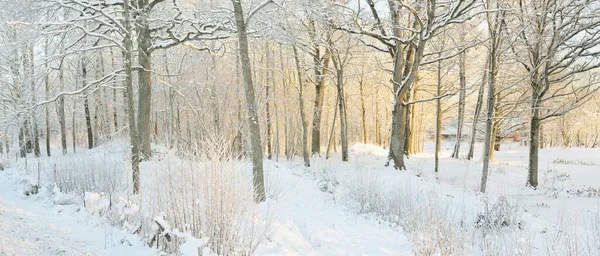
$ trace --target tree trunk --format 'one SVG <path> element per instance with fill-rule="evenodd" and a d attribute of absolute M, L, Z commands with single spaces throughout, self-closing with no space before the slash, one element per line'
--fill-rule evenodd
<path fill-rule="evenodd" d="M 411 150 L 411 146 L 413 137 L 412 128 L 413 124 L 412 120 L 413 114 L 413 104 L 406 106 L 406 119 L 404 120 L 406 129 L 405 134 L 406 137 L 404 146 L 405 146 L 404 150 L 404 154 L 409 157 Z M 412 96 L 412 91 L 410 88 L 407 92 L 407 101 L 411 101 L 413 99 Z"/>
<path fill-rule="evenodd" d="M 124 60 L 125 70 L 125 83 L 124 81 L 127 108 L 128 118 L 128 122 L 131 146 L 132 168 L 132 176 L 133 194 L 139 194 L 140 189 L 139 164 L 140 158 L 138 132 L 136 128 L 136 119 L 135 115 L 133 83 L 132 81 L 133 75 L 132 65 L 133 57 L 132 58 L 133 53 L 132 32 L 130 16 L 129 0 L 124 0 L 124 10 L 123 14 L 124 18 L 124 24 L 127 34 L 124 38 L 125 51 L 123 53 L 125 61 Z"/>
<path fill-rule="evenodd" d="M 113 89 L 113 118 L 114 132 L 118 132 L 119 131 L 118 122 L 117 101 L 117 89 Z M 116 65 L 112 48 L 110 48 L 111 62 L 112 67 L 113 71 L 116 70 Z M 115 82 L 115 86 L 116 88 L 116 84 Z"/>
<path fill-rule="evenodd" d="M 310 167 L 310 156 L 308 148 L 308 121 L 307 121 L 304 108 L 303 89 L 302 71 L 300 65 L 300 61 L 298 55 L 297 50 L 295 46 L 293 46 L 294 56 L 296 64 L 298 83 L 298 88 L 299 92 L 298 96 L 300 117 L 302 126 L 302 148 L 304 163 L 305 167 Z"/>
<path fill-rule="evenodd" d="M 406 134 L 407 132 L 406 147 L 406 155 L 410 155 L 417 152 L 416 148 L 417 140 L 416 138 L 417 134 L 417 124 L 416 108 L 415 104 L 410 104 L 407 109 L 408 110 L 407 119 L 407 129 Z M 415 100 L 417 95 L 417 88 L 414 88 L 412 92 L 409 91 L 409 100 Z"/>
<path fill-rule="evenodd" d="M 241 62 L 246 97 L 247 109 L 250 120 L 249 123 L 252 151 L 253 173 L 253 181 L 255 192 L 254 198 L 256 202 L 262 202 L 266 200 L 263 173 L 263 154 L 260 135 L 260 125 L 257 110 L 256 97 L 252 77 L 252 72 L 249 55 L 247 34 L 242 5 L 240 0 L 232 0 L 234 11 L 238 37 Z"/>
<path fill-rule="evenodd" d="M 348 162 L 348 142 L 347 127 L 346 110 L 345 105 L 344 92 L 343 88 L 344 84 L 343 70 L 341 69 L 341 65 L 337 65 L 340 67 L 336 70 L 337 82 L 337 93 L 340 122 L 340 135 L 342 155 L 342 161 Z"/>
<path fill-rule="evenodd" d="M 284 122 L 284 148 L 283 152 L 288 160 L 290 159 L 290 148 L 288 128 L 290 121 L 289 122 L 288 105 L 287 100 L 283 102 Z M 282 81 L 283 99 L 287 99 L 287 93 L 286 72 L 284 66 L 282 46 L 279 43 L 279 48 L 280 68 Z"/>
<path fill-rule="evenodd" d="M 379 117 L 380 119 L 379 104 L 379 96 L 378 89 L 376 89 L 376 93 L 374 103 L 373 103 L 375 106 L 375 140 L 377 145 L 382 146 L 381 131 L 380 122 Z"/>
<path fill-rule="evenodd" d="M 452 155 L 453 158 L 459 158 L 460 148 L 462 137 L 462 132 L 464 117 L 465 108 L 466 88 L 466 77 L 465 58 L 466 52 L 464 51 L 459 54 L 459 73 L 460 89 L 459 93 L 458 114 L 458 120 L 457 127 L 456 140 L 454 148 Z"/>
<path fill-rule="evenodd" d="M 315 87 L 315 93 L 314 109 L 312 127 L 312 131 L 311 150 L 313 155 L 320 155 L 321 141 L 321 123 L 323 107 L 323 102 L 325 91 L 325 86 L 316 84 Z"/>
<path fill-rule="evenodd" d="M 84 110 L 86 126 L 87 135 L 88 149 L 92 149 L 94 146 L 94 137 L 93 135 L 91 119 L 89 106 L 88 97 L 87 95 L 84 95 Z M 81 61 L 81 66 L 82 78 L 81 76 L 82 81 L 82 85 L 85 89 L 86 85 L 87 75 L 86 63 L 86 60 L 85 59 Z"/>
<path fill-rule="evenodd" d="M 106 136 L 110 134 L 110 132 L 107 133 L 106 129 L 106 114 L 108 113 L 108 109 L 105 109 L 104 104 L 105 104 L 104 99 L 105 94 L 103 89 L 99 89 L 95 95 L 94 113 L 94 123 L 93 130 L 96 133 L 93 137 L 93 142 L 94 146 L 99 145 L 100 141 L 101 135 Z M 95 69 L 95 80 L 101 79 L 104 75 L 104 59 L 102 51 L 100 51 L 96 59 Z"/>
<path fill-rule="evenodd" d="M 218 76 L 217 71 L 217 65 L 215 56 L 211 55 L 211 63 L 209 67 L 207 67 L 207 73 L 210 72 L 210 74 L 207 74 L 207 77 L 211 77 L 211 80 L 210 84 L 212 88 L 210 90 L 210 101 L 212 110 L 213 118 L 213 122 L 214 130 L 215 134 L 221 134 L 221 122 L 219 106 L 219 96 L 217 92 L 217 82 L 216 77 Z"/>
<path fill-rule="evenodd" d="M 61 137 L 61 142 L 63 156 L 67 154 L 67 143 L 66 126 L 65 107 L 64 96 L 60 96 L 58 100 L 58 110 L 59 122 Z M 64 92 L 65 91 L 64 62 L 64 57 L 61 61 L 59 69 L 60 92 Z"/>
<path fill-rule="evenodd" d="M 395 50 L 395 55 L 393 75 L 392 79 L 394 96 L 394 103 L 391 116 L 392 117 L 391 130 L 389 137 L 389 160 L 393 160 L 395 169 L 406 170 L 406 166 L 404 161 L 407 124 L 406 120 L 408 112 L 408 105 L 404 103 L 408 102 L 408 91 L 414 80 L 417 75 L 418 69 L 425 45 L 426 44 L 422 41 L 415 45 L 408 46 L 397 43 Z M 401 29 L 394 29 L 394 35 L 400 37 L 402 32 Z M 395 24 L 399 24 L 399 18 L 398 13 L 394 13 Z"/>
<path fill-rule="evenodd" d="M 437 96 L 436 103 L 436 120 L 435 155 L 435 164 L 434 171 L 437 172 L 439 171 L 439 154 L 441 150 L 441 137 L 442 127 L 441 98 L 440 100 L 441 94 L 441 85 L 442 81 L 441 76 L 441 59 L 437 66 L 437 85 L 436 98 Z M 441 58 L 441 54 L 439 54 L 437 58 Z"/>
<path fill-rule="evenodd" d="M 471 130 L 471 134 L 468 154 L 467 155 L 467 159 L 470 160 L 473 158 L 475 140 L 477 132 L 477 125 L 478 121 L 481 111 L 483 103 L 483 98 L 484 90 L 487 80 L 487 75 L 488 73 L 486 69 L 484 71 L 481 83 L 478 93 L 476 106 L 474 112 Z M 488 68 L 489 66 L 489 55 L 487 55 L 485 63 L 485 67 Z"/>
<path fill-rule="evenodd" d="M 76 133 L 77 133 L 76 128 L 76 120 L 75 122 L 76 116 L 76 108 L 77 110 L 76 103 L 77 103 L 76 99 L 73 99 L 72 104 L 73 102 L 71 114 L 72 114 L 72 127 L 71 131 L 72 141 L 72 147 L 73 153 L 76 153 L 76 146 L 77 142 Z M 78 62 L 76 67 L 75 78 L 75 85 L 74 89 L 77 90 L 78 87 L 80 82 L 81 77 L 80 70 L 80 66 L 79 68 L 80 63 Z"/>
<path fill-rule="evenodd" d="M 394 99 L 394 103 L 391 114 L 392 118 L 391 131 L 389 137 L 389 159 L 393 160 L 395 169 L 405 170 L 406 168 L 404 161 L 404 146 L 406 138 L 405 133 L 406 129 L 404 120 L 406 120 L 406 108 L 403 102 L 407 101 L 407 93 L 399 88 L 399 84 L 402 80 L 401 70 L 403 64 L 399 61 L 400 57 L 396 56 L 393 80 L 394 85 L 393 86 L 395 94 Z"/>
<path fill-rule="evenodd" d="M 25 121 L 21 126 L 19 130 L 19 151 L 21 159 L 26 157 L 29 150 L 28 144 L 27 140 L 29 136 L 28 126 L 28 122 L 26 119 Z"/>
<path fill-rule="evenodd" d="M 498 117 L 494 116 L 493 119 L 494 119 L 492 127 L 492 135 L 491 137 L 492 139 L 490 143 L 489 154 L 490 161 L 493 162 L 495 161 L 495 151 L 499 151 L 500 143 L 499 128 L 500 130 L 500 121 L 496 118 Z M 498 111 L 497 107 L 494 111 L 494 115 L 496 115 L 497 115 Z M 497 104 L 498 101 L 495 101 L 495 104 Z"/>
<path fill-rule="evenodd" d="M 243 141 L 242 143 L 243 135 L 243 125 L 244 121 L 242 117 L 242 108 L 241 99 L 239 99 L 239 90 L 237 90 L 238 101 L 237 108 L 237 116 L 236 118 L 240 125 L 236 129 L 234 132 L 235 134 L 232 144 L 233 152 L 238 155 L 239 158 L 241 158 L 245 155 L 243 149 Z M 235 76 L 235 82 L 238 88 L 244 87 L 240 79 L 241 74 L 240 69 L 240 60 L 239 51 L 236 52 Z"/>
<path fill-rule="evenodd" d="M 483 159 L 482 178 L 480 188 L 480 192 L 485 193 L 486 189 L 488 175 L 489 163 L 491 159 L 490 151 L 491 145 L 495 139 L 491 136 L 493 136 L 493 129 L 495 102 L 495 88 L 496 74 L 497 64 L 496 49 L 492 49 L 489 56 L 489 59 L 488 80 L 487 111 L 486 116 L 485 137 L 484 141 L 483 154 Z"/>
<path fill-rule="evenodd" d="M 365 100 L 363 84 L 364 84 L 363 78 L 362 74 L 359 79 L 359 88 L 361 103 L 361 117 L 362 139 L 362 143 L 366 144 L 367 142 L 367 136 L 366 117 Z"/>
<path fill-rule="evenodd" d="M 406 168 L 404 161 L 404 151 L 406 140 L 405 132 L 406 130 L 406 123 L 402 120 L 406 120 L 406 116 L 407 108 L 402 102 L 406 102 L 407 98 L 406 92 L 401 92 L 396 96 L 392 111 L 392 119 L 391 132 L 389 136 L 390 160 L 393 160 L 395 169 L 405 170 Z"/>
<path fill-rule="evenodd" d="M 323 108 L 323 104 L 325 89 L 326 77 L 329 71 L 329 65 L 330 57 L 328 48 L 322 57 L 319 45 L 316 38 L 316 28 L 313 20 L 309 20 L 309 32 L 312 41 L 313 55 L 315 90 L 314 112 L 313 114 L 312 129 L 311 152 L 314 155 L 320 155 L 321 143 L 321 124 Z"/>
<path fill-rule="evenodd" d="M 271 68 L 270 70 L 271 72 L 272 85 L 274 98 L 275 103 L 273 104 L 274 108 L 275 122 L 275 138 L 274 143 L 275 161 L 279 163 L 280 147 L 280 126 L 279 115 L 277 106 L 276 102 L 277 98 L 277 85 L 275 77 L 275 52 L 274 50 L 270 52 L 272 57 Z"/>
<path fill-rule="evenodd" d="M 34 104 L 37 102 L 37 91 L 35 79 L 35 68 L 33 47 L 29 47 L 28 52 L 28 60 L 29 58 L 28 64 L 30 64 L 26 67 L 28 70 L 28 78 L 30 82 L 30 87 L 32 95 L 31 98 L 31 103 Z M 30 139 L 33 144 L 33 149 L 35 157 L 40 157 L 41 154 L 39 142 L 39 134 L 37 118 L 35 111 L 30 114 L 30 117 L 32 125 L 33 133 Z"/>
<path fill-rule="evenodd" d="M 136 24 L 139 24 L 137 28 L 138 50 L 138 63 L 140 67 L 138 73 L 138 110 L 137 121 L 141 160 L 147 160 L 152 156 L 151 145 L 152 126 L 151 123 L 152 87 L 151 80 L 152 76 L 151 71 L 151 56 L 150 47 L 152 45 L 148 18 L 149 12 L 145 11 L 136 16 Z M 145 8 L 148 4 L 148 0 L 137 0 L 137 7 Z"/>
<path fill-rule="evenodd" d="M 39 130 L 37 122 L 37 119 L 35 114 L 32 114 L 33 132 L 32 138 L 34 155 L 36 157 L 40 157 L 41 155 L 41 153 L 39 141 Z"/>
<path fill-rule="evenodd" d="M 76 117 L 76 112 L 72 110 L 72 129 L 71 133 L 72 137 L 72 147 L 73 153 L 76 153 L 76 147 L 77 141 L 76 134 L 77 130 L 75 117 Z M 73 102 L 73 109 L 75 110 L 76 108 L 75 104 L 77 103 L 74 100 Z"/>
<path fill-rule="evenodd" d="M 271 116 L 270 105 L 270 80 L 275 78 L 270 77 L 270 69 L 265 69 L 265 106 L 266 116 L 267 134 L 266 138 L 267 148 L 267 157 L 270 161 L 272 159 L 273 151 L 273 145 L 272 141 L 273 131 Z M 273 59 L 269 58 L 270 48 L 268 42 L 269 41 L 265 41 L 265 48 L 266 54 L 265 67 L 272 63 Z"/>
<path fill-rule="evenodd" d="M 337 118 L 338 112 L 338 108 L 336 107 L 334 107 L 334 115 L 332 121 L 332 126 L 331 124 L 330 130 L 327 148 L 326 153 L 326 159 L 330 159 L 329 158 L 331 155 L 331 149 L 334 143 L 334 138 L 335 126 Z M 339 99 L 339 97 L 336 97 L 336 101 L 336 105 L 340 105 L 337 102 Z"/>
<path fill-rule="evenodd" d="M 50 109 L 49 104 L 44 105 L 45 115 L 45 143 L 47 156 L 49 157 L 51 156 L 50 141 L 51 132 L 50 129 Z M 50 87 L 49 74 L 47 73 L 46 74 L 44 78 L 45 88 L 45 92 L 46 100 L 49 100 L 50 96 Z M 44 52 L 45 50 L 45 56 L 48 56 L 48 38 L 46 38 Z M 46 72 L 48 72 L 49 72 L 48 62 L 46 61 L 44 65 Z"/>
<path fill-rule="evenodd" d="M 167 108 L 165 120 L 167 128 L 166 129 L 167 132 L 166 136 L 167 136 L 166 140 L 168 148 L 173 148 L 174 140 L 174 133 L 175 117 L 173 99 L 174 95 L 173 88 L 169 87 L 167 92 L 165 92 L 165 101 L 167 104 Z M 169 84 L 172 84 L 171 76 L 169 67 L 168 58 L 166 50 L 163 56 L 165 71 L 168 78 Z"/>
<path fill-rule="evenodd" d="M 538 183 L 538 168 L 539 146 L 539 137 L 540 125 L 541 121 L 539 115 L 539 110 L 540 106 L 536 101 L 538 96 L 536 90 L 534 89 L 532 93 L 533 94 L 532 113 L 530 124 L 530 132 L 529 155 L 528 172 L 528 176 L 527 185 L 537 189 Z M 539 87 L 532 87 L 537 88 Z"/>
<path fill-rule="evenodd" d="M 545 148 L 545 142 L 544 138 L 545 138 L 544 134 L 544 130 L 542 125 L 540 124 L 539 132 L 540 136 L 539 134 L 540 139 L 539 144 L 539 148 L 541 149 Z M 578 133 L 579 135 L 579 130 Z"/>

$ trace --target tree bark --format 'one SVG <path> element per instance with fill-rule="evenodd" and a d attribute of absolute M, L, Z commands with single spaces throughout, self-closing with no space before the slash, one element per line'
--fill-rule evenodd
<path fill-rule="evenodd" d="M 119 131 L 118 122 L 117 101 L 117 89 L 113 89 L 113 118 L 114 132 L 118 132 Z M 110 49 L 111 61 L 112 69 L 115 70 L 116 70 L 116 65 L 114 56 L 112 48 Z"/>
<path fill-rule="evenodd" d="M 480 87 L 478 93 L 476 105 L 474 112 L 472 123 L 469 147 L 469 150 L 467 155 L 467 159 L 470 160 L 473 158 L 474 151 L 474 147 L 477 131 L 477 125 L 478 121 L 481 111 L 483 103 L 484 91 L 487 80 L 488 71 L 484 70 L 482 79 Z M 486 69 L 489 68 L 489 54 L 486 58 L 485 65 Z"/>
<path fill-rule="evenodd" d="M 304 163 L 305 167 L 310 167 L 310 156 L 308 148 L 308 122 L 306 118 L 304 107 L 303 88 L 302 71 L 300 65 L 300 61 L 298 55 L 297 50 L 295 46 L 293 46 L 294 56 L 296 64 L 298 82 L 298 86 L 299 94 L 298 92 L 299 109 L 302 127 L 302 148 Z"/>
<path fill-rule="evenodd" d="M 363 78 L 362 74 L 359 79 L 359 88 L 361 103 L 361 117 L 362 143 L 365 144 L 367 143 L 367 136 L 366 117 L 365 100 L 363 84 L 364 84 Z"/>
<path fill-rule="evenodd" d="M 105 99 L 105 93 L 103 89 L 99 89 L 95 95 L 94 108 L 94 122 L 93 131 L 95 131 L 95 136 L 93 136 L 93 142 L 94 146 L 99 145 L 102 135 L 106 136 L 110 135 L 110 131 L 106 130 L 107 125 L 106 125 L 108 109 L 104 105 L 106 104 Z M 95 68 L 95 79 L 97 80 L 101 79 L 104 75 L 104 58 L 103 53 L 104 52 L 100 51 L 96 59 Z"/>
<path fill-rule="evenodd" d="M 263 150 L 260 134 L 260 125 L 258 116 L 255 92 L 252 77 L 252 70 L 249 55 L 247 33 L 241 1 L 239 0 L 232 0 L 234 11 L 238 37 L 241 63 L 243 77 L 246 97 L 247 109 L 250 120 L 249 123 L 252 151 L 253 173 L 253 182 L 255 191 L 254 200 L 257 202 L 262 202 L 266 200 L 263 172 Z"/>
<path fill-rule="evenodd" d="M 140 189 L 139 164 L 140 158 L 138 132 L 136 125 L 135 109 L 133 85 L 132 79 L 133 75 L 132 65 L 133 61 L 133 50 L 132 35 L 133 31 L 131 25 L 131 19 L 129 5 L 130 7 L 130 0 L 124 0 L 124 10 L 123 14 L 124 18 L 124 25 L 126 30 L 126 34 L 124 38 L 125 51 L 123 52 L 125 69 L 125 80 L 124 84 L 126 91 L 126 99 L 128 118 L 128 122 L 131 146 L 132 168 L 132 176 L 133 194 L 139 194 Z"/>
<path fill-rule="evenodd" d="M 545 138 L 543 126 L 540 123 L 539 134 L 540 139 L 539 142 L 539 148 L 541 149 L 545 148 Z M 579 136 L 579 132 L 578 130 L 578 134 Z M 586 135 L 587 137 L 587 134 Z"/>
<path fill-rule="evenodd" d="M 425 46 L 425 41 L 420 41 L 416 46 L 412 45 L 408 47 L 398 43 L 395 48 L 395 55 L 393 75 L 392 79 L 394 95 L 394 102 L 391 115 L 392 119 L 391 126 L 391 131 L 389 137 L 389 160 L 393 160 L 395 169 L 406 170 L 406 166 L 404 161 L 407 125 L 406 121 L 408 110 L 408 105 L 404 103 L 408 102 L 408 90 L 413 83 L 416 77 Z M 401 33 L 400 29 L 395 29 L 395 36 L 401 37 Z M 394 13 L 394 17 L 395 23 L 399 23 L 398 13 Z"/>
<path fill-rule="evenodd" d="M 442 81 L 441 76 L 441 59 L 437 66 L 437 83 L 436 98 L 437 96 L 436 103 L 436 120 L 435 155 L 435 162 L 434 171 L 437 173 L 439 170 L 439 154 L 441 150 L 441 137 L 442 127 L 441 98 L 440 100 L 441 92 L 441 85 Z M 441 54 L 439 54 L 438 58 L 441 58 Z"/>
<path fill-rule="evenodd" d="M 288 108 L 288 104 L 285 100 L 283 104 L 284 120 L 284 153 L 287 160 L 291 159 L 290 147 L 289 138 L 289 129 L 288 127 L 290 122 L 289 119 Z M 286 72 L 284 66 L 282 46 L 279 43 L 279 49 L 280 67 L 282 82 L 283 98 L 287 100 L 287 93 Z"/>
<path fill-rule="evenodd" d="M 340 64 L 339 67 L 336 71 L 337 83 L 337 92 L 338 104 L 340 123 L 340 134 L 342 157 L 342 161 L 348 162 L 348 142 L 347 125 L 346 112 L 344 92 L 343 88 L 344 86 L 344 80 L 343 71 Z"/>
<path fill-rule="evenodd" d="M 277 85 L 275 77 L 275 53 L 274 49 L 271 53 L 272 59 L 270 73 L 271 71 L 272 89 L 273 89 L 274 101 L 275 101 L 273 105 L 274 109 L 273 111 L 275 116 L 275 134 L 274 145 L 273 149 L 275 153 L 275 161 L 279 163 L 280 147 L 280 132 L 279 134 L 280 129 L 279 112 L 277 106 L 278 106 L 277 101 Z"/>
<path fill-rule="evenodd" d="M 323 105 L 325 90 L 326 77 L 329 71 L 329 66 L 330 56 L 328 48 L 325 53 L 321 56 L 319 45 L 316 38 L 316 29 L 314 20 L 309 20 L 309 32 L 312 41 L 315 87 L 315 94 L 314 109 L 312 125 L 311 153 L 314 155 L 320 155 L 321 143 L 321 124 L 323 108 Z"/>
<path fill-rule="evenodd" d="M 21 158 L 25 158 L 30 151 L 31 148 L 29 140 L 28 141 L 29 135 L 29 127 L 28 129 L 29 123 L 27 119 L 21 125 L 20 129 L 19 130 L 19 148 L 20 156 Z"/>
<path fill-rule="evenodd" d="M 489 165 L 491 158 L 491 154 L 490 149 L 493 142 L 493 129 L 495 102 L 495 85 L 497 69 L 497 63 L 496 48 L 492 47 L 489 54 L 489 59 L 488 80 L 487 110 L 486 117 L 485 136 L 484 140 L 483 155 L 482 161 L 483 159 L 482 178 L 480 188 L 480 192 L 485 193 L 487 184 Z"/>
<path fill-rule="evenodd" d="M 50 141 L 51 132 L 50 129 L 50 109 L 49 104 L 44 105 L 45 115 L 45 143 L 47 156 L 49 157 L 51 156 Z M 46 74 L 44 78 L 46 100 L 49 100 L 50 96 L 50 87 L 49 74 L 47 73 Z M 45 49 L 44 47 L 45 56 L 48 56 L 48 39 L 46 36 L 45 43 Z M 44 65 L 46 72 L 47 72 L 49 72 L 48 67 L 49 69 L 47 60 Z"/>
<path fill-rule="evenodd" d="M 265 106 L 266 116 L 267 134 L 266 138 L 267 148 L 267 157 L 269 160 L 272 159 L 273 151 L 273 141 L 272 143 L 273 129 L 271 117 L 270 104 L 271 97 L 270 94 L 270 80 L 275 78 L 270 77 L 270 71 L 267 67 L 265 70 Z M 272 58 L 269 58 L 270 48 L 268 42 L 269 41 L 265 41 L 266 60 L 265 67 L 266 67 L 272 63 Z"/>
<path fill-rule="evenodd" d="M 380 121 L 379 101 L 379 96 L 378 89 L 376 89 L 376 93 L 375 97 L 377 100 L 376 99 L 374 103 L 375 105 L 375 140 L 377 145 L 382 146 L 381 132 Z"/>
<path fill-rule="evenodd" d="M 403 74 L 404 60 L 400 55 L 403 51 L 403 47 L 396 45 L 396 56 L 394 64 L 393 80 L 394 100 L 394 104 L 392 110 L 392 119 L 391 130 L 389 140 L 389 159 L 393 160 L 395 169 L 405 170 L 406 168 L 404 161 L 404 152 L 406 140 L 405 132 L 406 130 L 406 115 L 407 109 L 404 103 L 408 100 L 407 95 L 407 90 L 401 87 L 401 83 L 403 79 Z"/>
<path fill-rule="evenodd" d="M 31 46 L 28 50 L 28 64 L 30 64 L 26 67 L 28 70 L 28 78 L 30 82 L 30 87 L 32 95 L 31 96 L 31 103 L 34 104 L 37 102 L 37 91 L 35 79 L 35 71 L 34 56 L 33 47 Z M 30 114 L 32 126 L 33 133 L 29 139 L 33 144 L 34 157 L 40 157 L 41 154 L 39 140 L 39 134 L 38 123 L 35 111 Z"/>
<path fill-rule="evenodd" d="M 211 65 L 207 68 L 207 72 L 211 73 L 206 75 L 212 78 L 210 84 L 212 88 L 210 90 L 210 96 L 211 100 L 210 101 L 212 109 L 213 119 L 214 130 L 215 134 L 221 134 L 221 122 L 219 106 L 219 96 L 217 92 L 217 81 L 216 77 L 218 76 L 217 72 L 217 68 L 216 57 L 213 55 L 211 55 Z"/>
<path fill-rule="evenodd" d="M 244 121 L 242 117 L 242 107 L 241 100 L 242 99 L 238 100 L 237 109 L 236 114 L 237 112 L 237 118 L 236 118 L 240 125 L 236 127 L 235 134 L 232 144 L 233 152 L 239 156 L 240 158 L 244 156 L 243 145 L 242 138 L 243 140 L 243 125 Z M 240 58 L 239 51 L 236 52 L 235 76 L 235 83 L 239 88 L 244 87 L 240 78 L 241 74 L 240 69 Z M 239 96 L 239 89 L 236 96 L 240 97 Z"/>
<path fill-rule="evenodd" d="M 148 11 L 142 11 L 136 18 L 138 40 L 138 63 L 140 67 L 138 73 L 138 112 L 137 119 L 138 133 L 140 148 L 140 154 L 141 160 L 147 160 L 152 156 L 151 145 L 152 126 L 151 123 L 152 87 L 151 80 L 152 76 L 151 71 L 151 55 L 150 48 L 152 45 L 148 17 Z M 148 4 L 148 0 L 137 0 L 137 7 L 145 9 Z"/>
<path fill-rule="evenodd" d="M 332 144 L 334 144 L 334 136 L 335 126 L 337 118 L 338 112 L 338 108 L 336 107 L 334 107 L 334 114 L 331 125 L 330 130 L 328 142 L 326 153 L 326 159 L 329 159 L 330 155 L 331 157 L 331 152 Z M 339 101 L 339 97 L 336 97 L 336 105 L 338 105 L 337 102 L 338 99 Z"/>
<path fill-rule="evenodd" d="M 58 109 L 59 123 L 61 135 L 61 142 L 63 156 L 67 154 L 67 141 L 66 128 L 65 105 L 64 96 L 60 95 L 58 101 Z M 65 91 L 64 62 L 64 57 L 61 61 L 59 71 L 59 75 L 60 91 L 63 92 Z"/>
<path fill-rule="evenodd" d="M 532 114 L 530 122 L 529 147 L 528 177 L 527 181 L 527 185 L 537 189 L 538 183 L 538 171 L 539 149 L 539 140 L 540 134 L 539 134 L 541 122 L 539 114 L 539 109 L 540 107 L 537 101 L 538 97 L 536 90 L 532 90 L 532 99 L 534 99 L 532 106 Z M 538 87 L 532 87 L 535 88 L 540 88 Z"/>
<path fill-rule="evenodd" d="M 71 132 L 72 138 L 72 147 L 73 153 L 76 153 L 76 149 L 77 139 L 76 135 L 77 131 L 76 120 L 76 112 L 74 111 L 76 108 L 76 103 L 77 102 L 73 101 L 73 108 L 74 110 L 72 112 L 72 128 Z"/>
<path fill-rule="evenodd" d="M 466 90 L 466 74 L 465 59 L 466 51 L 464 51 L 459 54 L 459 77 L 460 87 L 459 91 L 458 114 L 458 118 L 457 127 L 456 140 L 454 148 L 452 155 L 453 158 L 459 158 L 460 149 L 462 137 L 462 133 L 464 117 L 465 108 Z"/>
<path fill-rule="evenodd" d="M 88 97 L 87 95 L 84 95 L 84 110 L 86 126 L 87 135 L 88 149 L 92 149 L 94 146 L 94 137 L 93 135 L 91 119 L 89 106 Z M 86 61 L 87 60 L 83 59 L 80 64 L 81 66 L 82 78 L 81 76 L 82 81 L 82 85 L 85 89 L 86 85 L 87 75 Z"/>

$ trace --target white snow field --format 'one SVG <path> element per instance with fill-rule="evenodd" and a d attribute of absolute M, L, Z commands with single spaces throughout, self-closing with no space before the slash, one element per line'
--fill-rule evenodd
<path fill-rule="evenodd" d="M 481 162 L 448 158 L 453 144 L 444 144 L 439 173 L 433 173 L 433 154 L 424 153 L 409 157 L 407 171 L 398 171 L 385 166 L 387 151 L 377 146 L 360 144 L 352 146 L 349 163 L 341 162 L 335 153 L 330 159 L 312 158 L 311 167 L 304 167 L 301 159 L 265 161 L 265 178 L 269 200 L 257 206 L 249 202 L 247 193 L 229 193 L 243 187 L 238 181 L 227 183 L 224 179 L 248 178 L 250 164 L 237 162 L 230 165 L 201 164 L 193 166 L 160 148 L 154 160 L 142 164 L 142 199 L 127 196 L 125 142 L 107 143 L 91 151 L 79 150 L 77 154 L 28 161 L 4 159 L 7 169 L 0 173 L 0 255 L 158 255 L 158 251 L 147 247 L 158 233 L 162 254 L 175 254 L 174 247 L 185 255 L 213 255 L 224 248 L 214 248 L 215 235 L 227 243 L 230 254 L 275 255 L 579 255 L 600 256 L 600 149 L 543 149 L 540 153 L 540 186 L 536 190 L 524 187 L 526 179 L 527 148 L 514 144 L 504 144 L 496 156 L 488 182 L 488 191 L 485 195 L 478 192 Z M 27 196 L 23 193 L 38 183 L 38 167 L 40 194 Z M 218 181 L 219 198 L 210 193 L 210 179 Z M 178 237 L 174 246 L 165 241 L 166 233 Z M 217 177 L 207 176 L 201 169 L 216 170 Z M 193 232 L 202 233 L 198 240 L 190 237 Z M 219 222 L 216 229 L 210 225 L 212 220 Z M 232 204 L 224 204 L 220 199 L 227 199 Z M 77 186 L 82 180 L 87 182 L 85 186 Z M 163 227 L 157 234 L 157 222 Z M 426 152 L 432 152 L 429 143 Z"/>
<path fill-rule="evenodd" d="M 72 205 L 65 206 L 56 204 L 43 194 L 28 197 L 23 193 L 28 182 L 22 179 L 22 174 L 12 172 L 8 170 L 0 173 L 0 256 L 74 255 L 155 255 L 154 251 L 138 241 L 135 237 L 113 227 L 103 219 L 89 216 L 81 207 Z"/>

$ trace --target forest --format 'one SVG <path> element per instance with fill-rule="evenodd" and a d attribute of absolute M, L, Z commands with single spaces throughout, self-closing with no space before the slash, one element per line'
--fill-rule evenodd
<path fill-rule="evenodd" d="M 83 207 L 89 215 L 98 216 L 123 236 L 112 242 L 116 251 L 88 250 L 91 255 L 123 255 L 124 239 L 137 255 L 598 255 L 600 251 L 600 173 L 600 76 L 600 2 L 583 0 L 51 0 L 0 0 L 0 164 L 2 186 L 16 186 L 26 194 L 53 202 L 54 207 Z M 2 235 L 0 224 L 0 255 L 56 255 L 58 251 L 11 251 L 12 237 Z M 69 248 L 64 255 L 84 255 L 64 238 L 49 236 L 56 240 L 47 244 Z"/>

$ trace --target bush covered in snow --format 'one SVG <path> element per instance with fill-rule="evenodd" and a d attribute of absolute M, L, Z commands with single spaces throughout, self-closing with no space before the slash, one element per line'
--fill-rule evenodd
<path fill-rule="evenodd" d="M 504 227 L 507 227 L 517 225 L 521 225 L 520 220 L 520 212 L 519 207 L 513 204 L 509 203 L 509 200 L 504 196 L 500 196 L 495 203 L 491 203 L 487 200 L 484 200 L 485 205 L 484 212 L 479 214 L 475 224 L 477 228 L 484 229 L 488 231 Z"/>

